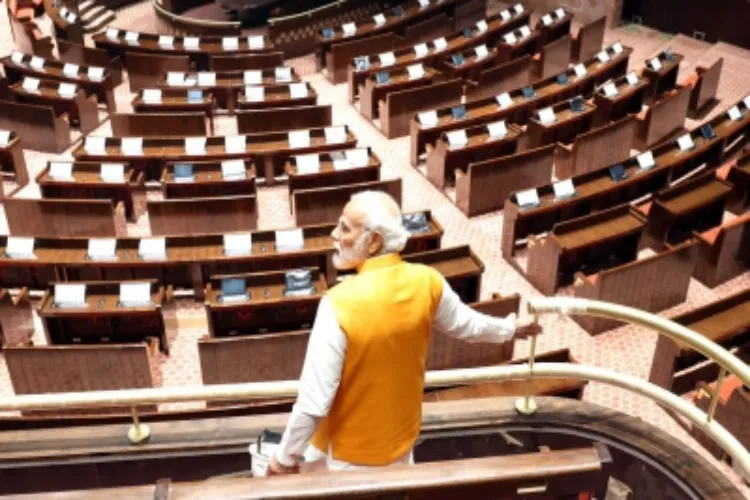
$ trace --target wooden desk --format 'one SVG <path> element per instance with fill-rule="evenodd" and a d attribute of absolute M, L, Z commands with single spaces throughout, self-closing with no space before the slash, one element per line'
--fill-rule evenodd
<path fill-rule="evenodd" d="M 265 333 L 292 331 L 311 328 L 317 312 L 318 303 L 328 289 L 323 275 L 316 269 L 311 269 L 315 293 L 304 296 L 285 296 L 285 271 L 276 271 L 264 273 L 232 275 L 214 275 L 206 287 L 205 309 L 209 320 L 209 333 L 212 338 L 218 338 Z M 221 301 L 221 281 L 225 278 L 241 278 L 245 280 L 249 299 L 240 301 Z"/>
<path fill-rule="evenodd" d="M 143 189 L 143 172 L 139 173 L 126 166 L 124 174 L 124 182 L 113 182 L 102 180 L 100 176 L 101 163 L 73 162 L 72 179 L 55 179 L 50 176 L 50 161 L 44 169 L 37 175 L 36 180 L 43 198 L 76 199 L 110 199 L 115 207 L 121 201 L 124 205 L 126 218 L 132 221 L 136 219 L 136 214 L 133 191 Z M 145 192 L 141 195 L 145 197 Z"/>
<path fill-rule="evenodd" d="M 681 87 L 661 95 L 659 99 L 651 104 L 645 112 L 637 116 L 638 122 L 638 128 L 634 148 L 642 150 L 669 138 L 683 130 L 689 106 L 690 92 L 690 87 Z"/>
<path fill-rule="evenodd" d="M 708 339 L 733 352 L 746 362 L 750 359 L 750 354 L 747 334 L 750 330 L 750 290 L 745 290 L 674 317 L 673 321 L 703 335 Z M 684 345 L 665 336 L 660 336 L 657 343 L 649 381 L 678 394 L 684 394 L 694 390 L 697 382 L 717 380 L 720 368 L 716 363 L 709 361 L 701 354 Z"/>
<path fill-rule="evenodd" d="M 105 50 L 84 46 L 83 42 L 79 43 L 74 43 L 70 41 L 59 38 L 56 41 L 60 60 L 65 62 L 88 66 L 95 66 L 107 68 L 112 76 L 113 82 L 113 87 L 119 86 L 123 80 L 123 69 L 121 57 L 117 56 L 111 57 Z"/>
<path fill-rule="evenodd" d="M 280 51 L 269 52 L 256 53 L 234 54 L 229 55 L 225 54 L 214 54 L 210 56 L 209 65 L 212 71 L 225 71 L 244 70 L 263 69 L 271 67 L 280 66 L 284 64 L 284 54 Z"/>
<path fill-rule="evenodd" d="M 401 68 L 389 71 L 390 80 L 383 84 L 377 83 L 376 74 L 370 74 L 365 81 L 363 88 L 360 91 L 360 98 L 359 109 L 365 118 L 373 120 L 379 117 L 379 102 L 385 99 L 389 93 L 398 91 L 416 88 L 438 81 L 442 78 L 442 74 L 434 68 L 429 67 L 425 67 L 423 77 L 411 79 L 406 68 Z"/>
<path fill-rule="evenodd" d="M 166 290 L 154 280 L 149 280 L 151 287 L 151 296 L 152 304 L 132 307 L 122 305 L 119 301 L 119 292 L 120 282 L 86 282 L 86 307 L 62 307 L 54 304 L 53 290 L 48 290 L 43 297 L 38 311 L 43 323 L 48 344 L 52 345 L 104 343 L 142 343 L 151 338 L 159 338 L 160 350 L 169 355 L 169 346 L 162 313 L 162 306 L 171 299 L 171 290 Z"/>
<path fill-rule="evenodd" d="M 750 267 L 750 211 L 719 226 L 695 235 L 699 249 L 698 259 L 694 271 L 694 277 L 709 287 L 712 288 L 747 271 Z"/>
<path fill-rule="evenodd" d="M 143 89 L 135 96 L 131 102 L 133 109 L 136 113 L 173 113 L 186 112 L 190 113 L 203 112 L 209 119 L 211 136 L 215 134 L 214 117 L 214 110 L 215 106 L 214 97 L 210 91 L 204 90 L 201 101 L 192 101 L 188 100 L 188 88 L 169 88 L 160 88 L 161 98 L 158 102 L 145 102 L 143 98 L 144 94 Z"/>
<path fill-rule="evenodd" d="M 655 194 L 653 202 L 646 206 L 644 211 L 648 217 L 648 226 L 646 231 L 651 245 L 657 248 L 676 245 L 692 237 L 693 231 L 702 232 L 716 226 L 720 226 L 723 219 L 725 205 L 731 189 L 731 185 L 716 178 L 715 171 L 708 171 L 679 184 L 662 190 Z"/>
<path fill-rule="evenodd" d="M 292 97 L 290 89 L 288 84 L 264 86 L 264 99 L 260 101 L 251 101 L 247 100 L 244 89 L 237 89 L 237 98 L 236 109 L 257 109 L 280 108 L 288 108 L 292 107 L 317 105 L 318 95 L 314 88 L 310 86 L 308 82 L 303 82 L 307 91 L 307 95 L 303 97 Z"/>
<path fill-rule="evenodd" d="M 667 60 L 663 51 L 655 57 L 660 61 L 662 65 L 661 69 L 657 71 L 652 68 L 649 61 L 652 59 L 647 60 L 641 75 L 649 81 L 649 89 L 647 90 L 646 97 L 647 102 L 651 102 L 664 93 L 672 89 L 676 86 L 679 69 L 680 64 L 684 58 L 682 54 L 673 53 L 672 60 Z"/>
<path fill-rule="evenodd" d="M 325 152 L 318 155 L 320 167 L 318 172 L 310 173 L 298 173 L 295 156 L 291 156 L 285 160 L 284 169 L 288 177 L 289 199 L 293 201 L 293 193 L 299 190 L 323 188 L 341 185 L 367 182 L 380 180 L 380 172 L 381 162 L 378 156 L 367 147 L 369 160 L 367 165 L 357 167 L 335 168 L 335 161 L 340 160 L 346 150 Z"/>
<path fill-rule="evenodd" d="M 9 232 L 15 236 L 70 237 L 80 236 L 101 237 L 113 237 L 123 234 L 126 226 L 124 204 L 113 205 L 112 200 L 64 199 L 40 199 L 8 198 L 3 201 Z"/>
<path fill-rule="evenodd" d="M 552 23 L 548 25 L 545 25 L 540 17 L 534 29 L 534 30 L 539 36 L 539 44 L 542 46 L 556 41 L 570 34 L 573 17 L 574 17 L 572 13 L 565 11 L 563 17 L 558 17 L 553 10 L 552 12 L 547 12 L 552 18 Z"/>
<path fill-rule="evenodd" d="M 545 295 L 552 295 L 558 288 L 572 283 L 575 273 L 580 271 L 586 274 L 592 274 L 603 268 L 634 260 L 637 256 L 639 241 L 646 224 L 645 218 L 634 208 L 625 204 L 568 221 L 555 224 L 551 232 L 544 238 L 531 237 L 529 244 L 527 276 L 530 282 Z"/>
<path fill-rule="evenodd" d="M 510 44 L 503 40 L 499 41 L 496 46 L 497 56 L 498 63 L 504 63 L 527 55 L 534 56 L 540 47 L 539 43 L 540 39 L 539 35 L 533 32 L 527 37 L 521 38 L 519 29 L 515 29 L 514 33 L 518 40 L 515 44 Z"/>
<path fill-rule="evenodd" d="M 95 95 L 87 95 L 84 89 L 76 85 L 75 92 L 71 98 L 60 96 L 58 90 L 60 83 L 53 80 L 44 79 L 39 81 L 38 92 L 29 92 L 23 88 L 23 81 L 19 81 L 10 87 L 18 102 L 52 107 L 57 115 L 61 116 L 66 115 L 70 123 L 79 127 L 82 134 L 87 134 L 97 128 L 100 124 L 97 99 Z"/>
<path fill-rule="evenodd" d="M 418 113 L 460 104 L 463 90 L 463 83 L 461 79 L 453 79 L 422 86 L 416 88 L 392 92 L 386 95 L 385 101 L 379 100 L 380 128 L 386 137 L 390 139 L 409 134 L 409 124 Z"/>
<path fill-rule="evenodd" d="M 638 82 L 631 86 L 627 81 L 626 77 L 622 76 L 613 81 L 618 92 L 615 96 L 609 97 L 605 95 L 603 89 L 600 89 L 594 93 L 594 103 L 597 109 L 595 122 L 599 125 L 605 124 L 611 121 L 617 121 L 623 119 L 629 114 L 639 114 L 643 106 L 646 91 L 648 88 L 648 81 L 638 76 Z"/>
<path fill-rule="evenodd" d="M 0 100 L 0 129 L 12 130 L 20 136 L 24 138 L 23 147 L 27 149 L 59 154 L 63 153 L 71 145 L 71 130 L 67 115 L 58 115 L 52 106 L 21 103 L 12 101 Z"/>
<path fill-rule="evenodd" d="M 152 87 L 158 84 L 158 83 L 163 76 L 171 72 L 175 72 L 184 73 L 194 71 L 194 65 L 187 55 L 181 55 L 169 54 L 171 55 L 132 52 L 125 54 L 124 62 L 125 68 L 128 74 L 128 83 L 130 92 L 137 92 L 144 88 Z"/>
<path fill-rule="evenodd" d="M 29 182 L 27 169 L 23 151 L 23 146 L 19 135 L 14 131 L 10 131 L 9 140 L 6 146 L 0 146 L 0 170 L 4 178 L 9 178 L 13 180 L 20 186 L 25 186 Z"/>
<path fill-rule="evenodd" d="M 87 94 L 95 94 L 100 104 L 106 104 L 108 111 L 113 112 L 117 109 L 114 97 L 112 76 L 107 69 L 103 68 L 102 80 L 93 80 L 88 77 L 88 71 L 93 66 L 79 66 L 76 76 L 66 76 L 63 71 L 65 63 L 50 59 L 45 59 L 44 70 L 37 70 L 29 66 L 32 56 L 24 55 L 22 62 L 18 64 L 12 61 L 10 56 L 0 59 L 0 63 L 5 67 L 6 76 L 12 84 L 23 79 L 23 75 L 42 79 L 46 78 L 64 82 L 75 83 L 84 88 Z"/>
<path fill-rule="evenodd" d="M 390 70 L 401 68 L 414 64 L 421 63 L 427 66 L 437 66 L 437 61 L 444 59 L 446 55 L 457 51 L 461 51 L 477 45 L 486 44 L 488 48 L 493 46 L 502 35 L 522 24 L 528 24 L 530 13 L 525 11 L 519 15 L 511 8 L 511 18 L 504 21 L 499 13 L 487 19 L 488 29 L 481 34 L 475 26 L 471 28 L 471 37 L 467 39 L 462 30 L 445 37 L 447 46 L 442 50 L 438 50 L 433 43 L 428 45 L 430 51 L 425 57 L 417 57 L 412 46 L 394 50 L 395 63 L 386 68 Z M 368 63 L 367 69 L 359 70 L 352 59 L 347 60 L 347 81 L 349 85 L 349 98 L 352 103 L 358 96 L 359 88 L 369 76 L 385 69 L 380 63 L 378 54 L 360 56 L 367 59 Z"/>
<path fill-rule="evenodd" d="M 587 70 L 587 76 L 577 77 L 572 69 L 568 70 L 569 83 L 561 86 L 554 77 L 531 84 L 536 93 L 532 99 L 524 98 L 520 88 L 509 92 L 514 104 L 504 109 L 500 108 L 495 96 L 467 102 L 466 106 L 468 117 L 454 122 L 449 108 L 438 109 L 438 124 L 433 127 L 422 127 L 415 115 L 412 119 L 410 125 L 411 144 L 410 149 L 410 160 L 413 166 L 417 166 L 419 159 L 425 152 L 428 144 L 434 144 L 444 132 L 470 126 L 502 120 L 507 120 L 520 125 L 525 124 L 533 111 L 579 95 L 588 95 L 594 91 L 595 86 L 604 81 L 624 74 L 627 68 L 629 56 L 633 49 L 625 48 L 621 54 L 615 55 L 610 47 L 607 51 L 610 56 L 610 61 L 602 65 L 597 58 L 592 58 L 583 63 Z"/>
<path fill-rule="evenodd" d="M 495 66 L 499 61 L 499 52 L 495 47 L 485 46 L 487 49 L 487 55 L 481 58 L 478 57 L 475 49 L 480 45 L 476 45 L 462 51 L 457 51 L 450 54 L 437 61 L 438 66 L 443 74 L 448 78 L 458 78 L 476 80 L 482 71 Z M 463 62 L 459 65 L 455 64 L 451 56 L 459 54 L 463 57 Z"/>
<path fill-rule="evenodd" d="M 737 159 L 735 164 L 730 167 L 726 178 L 733 186 L 733 190 L 730 196 L 729 207 L 734 213 L 739 214 L 750 208 L 750 151 Z"/>
<path fill-rule="evenodd" d="M 570 65 L 572 41 L 568 34 L 546 44 L 538 43 L 539 50 L 538 54 L 534 56 L 536 67 L 535 73 L 537 78 L 542 79 L 557 75 L 567 71 Z"/>
<path fill-rule="evenodd" d="M 236 113 L 238 133 L 243 134 L 263 133 L 315 128 L 321 128 L 333 125 L 332 105 L 297 106 L 292 108 L 271 108 L 256 110 L 238 110 Z"/>
<path fill-rule="evenodd" d="M 164 75 L 157 83 L 157 87 L 162 88 L 179 88 L 183 87 L 192 88 L 200 88 L 211 93 L 214 97 L 217 106 L 230 111 L 234 111 L 234 106 L 237 92 L 244 89 L 247 84 L 245 82 L 245 71 L 230 71 L 226 72 L 214 72 L 216 75 L 215 85 L 198 85 L 198 73 L 184 73 L 184 80 L 188 84 L 180 85 L 170 85 L 167 80 L 168 76 Z M 261 72 L 260 83 L 256 83 L 251 85 L 274 86 L 280 83 L 300 83 L 299 77 L 293 69 L 291 69 L 291 82 L 278 82 L 275 76 L 275 69 L 271 68 L 260 70 L 256 70 Z M 252 69 L 247 72 L 254 72 Z"/>
<path fill-rule="evenodd" d="M 135 52 L 158 54 L 167 54 L 188 55 L 200 69 L 208 70 L 209 66 L 208 61 L 211 54 L 261 53 L 275 50 L 271 41 L 264 36 L 262 47 L 256 48 L 249 46 L 247 37 L 238 37 L 238 47 L 234 49 L 224 49 L 222 41 L 223 37 L 206 35 L 198 36 L 199 44 L 198 49 L 185 48 L 185 36 L 174 36 L 172 47 L 159 45 L 159 37 L 162 35 L 139 32 L 138 43 L 130 44 L 125 39 L 126 30 L 119 30 L 116 39 L 107 37 L 106 32 L 95 34 L 93 40 L 96 47 L 107 51 L 110 55 L 123 57 L 126 53 Z"/>
<path fill-rule="evenodd" d="M 163 194 L 165 199 L 215 197 L 245 195 L 256 195 L 256 174 L 254 164 L 250 161 L 245 161 L 245 179 L 224 179 L 222 172 L 221 162 L 208 161 L 206 162 L 191 162 L 194 177 L 193 181 L 176 181 L 174 177 L 175 165 L 183 162 L 168 162 L 163 169 L 160 179 Z"/>
<path fill-rule="evenodd" d="M 435 147 L 427 154 L 427 178 L 434 185 L 440 189 L 454 184 L 456 177 L 456 169 L 466 173 L 469 164 L 516 153 L 519 140 L 524 132 L 521 128 L 513 124 L 507 124 L 507 133 L 504 137 L 492 138 L 486 125 L 481 125 L 469 128 L 465 130 L 468 141 L 466 145 L 452 147 L 446 134 L 442 137 Z"/>
<path fill-rule="evenodd" d="M 692 88 L 689 110 L 691 117 L 696 119 L 708 109 L 710 105 L 716 103 L 716 96 L 723 66 L 723 58 L 720 58 L 708 68 L 697 65 L 696 70 L 695 81 L 688 83 Z"/>
<path fill-rule="evenodd" d="M 111 137 L 115 138 L 128 137 L 163 137 L 167 134 L 172 137 L 199 136 L 206 136 L 208 132 L 206 115 L 202 112 L 190 112 L 158 113 L 114 113 L 110 115 Z"/>
<path fill-rule="evenodd" d="M 446 280 L 465 303 L 479 302 L 481 286 L 481 278 L 484 271 L 484 264 L 473 252 L 468 245 L 460 246 L 411 254 L 402 256 L 404 261 L 428 265 L 434 268 L 442 274 Z"/>
<path fill-rule="evenodd" d="M 527 55 L 518 59 L 481 71 L 475 81 L 470 79 L 466 81 L 465 97 L 468 102 L 499 95 L 527 85 L 532 82 L 533 64 L 532 57 Z"/>
<path fill-rule="evenodd" d="M 607 19 L 604 15 L 599 18 L 587 24 L 580 27 L 577 33 L 573 38 L 572 59 L 577 62 L 585 60 L 595 55 L 601 48 L 604 41 L 604 37 L 607 27 Z"/>
<path fill-rule="evenodd" d="M 589 132 L 592 125 L 596 107 L 589 102 L 583 101 L 584 110 L 576 112 L 571 109 L 569 101 L 555 104 L 552 108 L 555 115 L 555 122 L 542 124 L 536 115 L 529 120 L 527 127 L 527 144 L 529 148 L 537 148 L 552 143 L 572 143 L 578 134 Z"/>
<path fill-rule="evenodd" d="M 146 205 L 152 235 L 157 236 L 195 234 L 208 234 L 219 231 L 224 233 L 240 231 L 251 231 L 257 229 L 258 209 L 256 196 L 244 193 L 240 195 L 206 197 L 196 198 L 173 198 L 162 200 L 147 200 Z"/>
<path fill-rule="evenodd" d="M 355 147 L 357 139 L 348 129 L 346 143 L 327 144 L 323 128 L 310 129 L 310 147 L 291 148 L 287 133 L 283 132 L 245 135 L 246 141 L 245 151 L 236 153 L 226 153 L 224 137 L 208 137 L 206 141 L 206 155 L 189 155 L 184 148 L 185 143 L 183 138 L 143 138 L 143 154 L 135 156 L 124 153 L 121 148 L 122 139 L 118 138 L 106 138 L 105 154 L 90 153 L 85 150 L 85 144 L 79 145 L 73 152 L 73 156 L 79 160 L 106 162 L 130 162 L 135 168 L 146 172 L 146 180 L 158 180 L 166 162 L 218 161 L 233 159 L 252 159 L 258 168 L 262 170 L 268 184 L 274 184 L 274 158 L 278 156 L 286 157 L 292 154 L 305 154 L 343 148 Z"/>
<path fill-rule="evenodd" d="M 34 333 L 34 321 L 33 310 L 30 297 L 27 288 L 21 288 L 18 292 L 14 294 L 8 289 L 2 288 L 0 291 L 0 351 L 6 346 L 25 345 L 29 344 Z"/>

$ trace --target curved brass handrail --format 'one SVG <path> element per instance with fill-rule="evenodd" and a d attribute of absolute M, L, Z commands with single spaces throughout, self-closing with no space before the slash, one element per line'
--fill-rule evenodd
<path fill-rule="evenodd" d="M 235 29 L 239 30 L 241 27 L 241 23 L 233 21 L 223 21 L 199 20 L 189 17 L 178 15 L 166 9 L 160 5 L 159 0 L 152 0 L 152 6 L 157 13 L 163 16 L 186 26 L 192 26 L 216 29 Z"/>
<path fill-rule="evenodd" d="M 349 0 L 336 0 L 328 4 L 322 5 L 318 7 L 294 14 L 290 14 L 285 16 L 281 16 L 273 18 L 269 18 L 267 22 L 271 25 L 277 24 L 286 21 L 295 20 L 301 18 L 308 17 L 313 15 L 324 10 L 329 9 L 335 6 L 345 4 L 349 2 Z"/>

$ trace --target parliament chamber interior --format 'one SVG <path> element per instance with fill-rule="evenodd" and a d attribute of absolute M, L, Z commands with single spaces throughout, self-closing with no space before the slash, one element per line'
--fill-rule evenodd
<path fill-rule="evenodd" d="M 747 499 L 750 492 L 750 230 L 750 4 L 739 0 L 709 3 L 692 0 L 523 0 L 520 4 L 486 0 L 7 0 L 0 12 L 0 343 L 0 498 L 37 499 L 337 498 L 460 499 Z M 363 191 L 385 192 L 399 204 L 408 238 L 402 258 L 437 270 L 463 302 L 481 313 L 539 323 L 542 334 L 499 344 L 466 342 L 436 334 L 429 339 L 421 431 L 413 449 L 414 464 L 372 470 L 314 471 L 264 478 L 262 469 L 285 427 L 299 380 L 319 302 L 351 274 L 336 269 L 332 233 L 352 196 Z"/>

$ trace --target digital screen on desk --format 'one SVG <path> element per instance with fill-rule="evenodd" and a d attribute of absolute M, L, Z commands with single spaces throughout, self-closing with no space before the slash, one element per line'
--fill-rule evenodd
<path fill-rule="evenodd" d="M 582 96 L 578 96 L 570 100 L 570 106 L 571 110 L 577 113 L 580 112 L 584 111 L 584 102 Z"/>
<path fill-rule="evenodd" d="M 716 137 L 715 131 L 714 131 L 713 127 L 709 124 L 705 124 L 700 127 L 701 136 L 702 135 L 704 139 L 709 140 L 710 140 Z"/>
<path fill-rule="evenodd" d="M 557 81 L 559 85 L 564 85 L 568 84 L 569 81 L 567 73 L 562 73 L 557 76 Z"/>
<path fill-rule="evenodd" d="M 376 75 L 376 80 L 378 84 L 385 84 L 389 82 L 390 81 L 390 77 L 389 73 L 385 72 L 378 72 Z"/>
<path fill-rule="evenodd" d="M 397 6 L 393 8 L 392 11 L 394 15 L 395 16 L 399 18 L 403 17 L 405 13 L 404 9 L 400 6 Z"/>
<path fill-rule="evenodd" d="M 610 175 L 613 181 L 618 182 L 626 178 L 627 178 L 627 174 L 623 165 L 621 164 L 617 164 L 610 167 L 609 170 Z"/>
<path fill-rule="evenodd" d="M 521 89 L 521 91 L 523 95 L 526 99 L 530 99 L 534 97 L 535 93 L 534 89 L 530 86 L 526 86 Z"/>
<path fill-rule="evenodd" d="M 324 39 L 328 39 L 333 38 L 334 34 L 334 30 L 329 27 L 327 27 L 322 29 L 322 35 Z"/>
<path fill-rule="evenodd" d="M 246 295 L 246 281 L 242 278 L 227 278 L 221 280 L 221 290 L 222 296 L 231 296 Z"/>
<path fill-rule="evenodd" d="M 666 48 L 663 53 L 664 59 L 668 61 L 672 61 L 674 58 L 674 54 L 671 48 Z"/>
<path fill-rule="evenodd" d="M 471 38 L 473 33 L 471 28 L 467 28 L 463 30 L 463 34 L 465 38 Z"/>
<path fill-rule="evenodd" d="M 174 175 L 175 179 L 193 179 L 193 164 L 186 164 L 182 163 L 174 165 Z"/>
<path fill-rule="evenodd" d="M 463 119 L 466 115 L 466 109 L 464 105 L 459 105 L 451 108 L 451 113 L 454 120 Z"/>
<path fill-rule="evenodd" d="M 198 102 L 202 102 L 203 100 L 203 91 L 198 89 L 194 89 L 196 90 L 188 90 L 187 96 L 188 102 L 193 103 Z"/>
<path fill-rule="evenodd" d="M 465 60 L 462 54 L 452 54 L 451 57 L 452 61 L 455 66 L 459 66 L 463 64 Z"/>

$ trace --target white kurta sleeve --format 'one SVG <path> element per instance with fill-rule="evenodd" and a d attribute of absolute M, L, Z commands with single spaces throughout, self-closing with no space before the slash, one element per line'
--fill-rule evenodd
<path fill-rule="evenodd" d="M 314 433 L 321 421 L 328 413 L 339 386 L 347 345 L 347 339 L 339 325 L 332 306 L 327 297 L 323 297 L 319 305 L 315 321 L 311 333 L 299 385 L 298 396 L 280 443 L 276 457 L 281 465 L 292 466 L 296 464 L 307 448 Z"/>
<path fill-rule="evenodd" d="M 483 314 L 474 310 L 462 302 L 460 298 L 444 279 L 442 297 L 433 319 L 433 327 L 438 331 L 458 339 L 470 342 L 479 342 L 502 343 L 511 340 L 515 332 L 515 313 L 505 318 L 499 318 Z"/>

